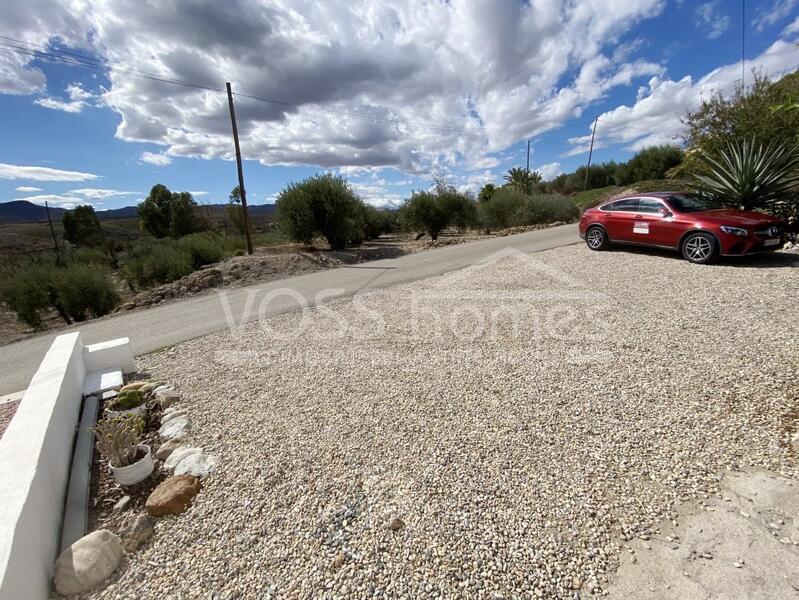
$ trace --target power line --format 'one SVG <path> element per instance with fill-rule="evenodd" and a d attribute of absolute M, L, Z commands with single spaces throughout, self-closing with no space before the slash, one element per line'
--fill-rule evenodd
<path fill-rule="evenodd" d="M 173 79 L 166 78 L 138 69 L 111 64 L 106 61 L 67 51 L 48 48 L 42 45 L 18 40 L 0 35 L 0 47 L 2 49 L 41 60 L 45 59 L 72 66 L 79 66 L 100 71 L 115 71 L 154 81 L 223 94 L 227 93 L 225 89 Z M 234 95 L 253 100 L 294 109 L 303 109 L 307 111 L 389 125 L 403 125 L 409 128 L 451 133 L 469 132 L 500 133 L 524 133 L 525 129 L 508 128 L 458 127 L 440 126 L 424 123 L 414 122 L 398 118 L 385 118 L 318 107 L 307 107 L 284 101 L 236 91 Z"/>

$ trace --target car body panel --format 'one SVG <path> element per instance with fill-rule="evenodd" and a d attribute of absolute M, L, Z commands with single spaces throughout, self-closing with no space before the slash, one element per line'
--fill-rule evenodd
<path fill-rule="evenodd" d="M 686 196 L 678 192 L 662 192 L 627 196 L 608 201 L 585 211 L 581 217 L 579 225 L 580 236 L 584 238 L 586 230 L 593 225 L 599 225 L 605 228 L 610 242 L 640 245 L 679 250 L 683 239 L 693 231 L 707 232 L 717 240 L 720 254 L 730 256 L 777 250 L 782 246 L 782 236 L 786 226 L 778 219 L 762 213 L 732 209 L 714 209 L 698 211 L 680 211 L 677 204 L 669 201 L 671 196 Z M 746 235 L 738 235 L 723 230 L 722 227 L 733 227 L 746 230 Z M 657 207 L 661 207 L 660 212 L 652 212 Z"/>

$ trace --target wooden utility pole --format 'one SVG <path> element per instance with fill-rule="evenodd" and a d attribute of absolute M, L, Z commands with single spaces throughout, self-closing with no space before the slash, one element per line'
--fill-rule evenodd
<path fill-rule="evenodd" d="M 46 212 L 50 230 L 54 245 L 54 248 L 56 256 L 56 264 L 59 265 L 61 264 L 60 250 L 58 245 L 56 236 L 50 214 L 49 205 L 47 201 L 45 201 Z"/>
<path fill-rule="evenodd" d="M 240 148 L 231 85 L 228 81 L 226 84 L 233 135 L 236 155 L 238 176 L 240 195 L 243 214 L 243 220 L 244 232 L 248 254 L 253 254 L 253 247 L 250 232 L 248 210 L 244 182 Z"/>
<path fill-rule="evenodd" d="M 592 134 L 589 153 L 588 163 L 586 169 L 586 173 L 584 187 L 584 191 L 587 190 L 587 186 L 592 157 L 592 154 L 598 118 L 596 116 L 593 126 Z"/>
<path fill-rule="evenodd" d="M 529 175 L 530 169 L 530 141 L 528 138 L 527 147 L 527 155 L 526 170 Z"/>

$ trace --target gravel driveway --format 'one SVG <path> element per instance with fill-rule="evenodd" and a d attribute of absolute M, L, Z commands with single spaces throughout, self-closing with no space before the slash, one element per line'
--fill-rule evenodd
<path fill-rule="evenodd" d="M 95 596 L 135 598 L 265 598 L 271 590 L 277 597 L 574 597 L 576 590 L 600 592 L 613 573 L 627 539 L 657 535 L 662 522 L 677 518 L 676 503 L 715 494 L 724 471 L 754 466 L 797 477 L 797 461 L 789 442 L 799 407 L 797 257 L 782 254 L 746 262 L 697 267 L 668 254 L 614 251 L 594 254 L 580 245 L 523 256 L 498 256 L 496 261 L 439 277 L 389 289 L 194 340 L 138 361 L 143 372 L 175 383 L 189 407 L 197 443 L 220 458 L 221 470 L 207 481 L 194 506 L 182 516 L 159 520 L 154 541 L 131 558 L 116 584 Z"/>

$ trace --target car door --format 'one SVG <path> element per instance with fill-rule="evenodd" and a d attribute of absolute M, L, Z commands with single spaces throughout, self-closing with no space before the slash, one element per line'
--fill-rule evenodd
<path fill-rule="evenodd" d="M 608 205 L 604 206 L 601 210 L 606 213 L 604 221 L 610 239 L 616 241 L 635 241 L 634 226 L 636 211 L 639 202 L 638 198 L 629 198 L 614 202 Z"/>
<path fill-rule="evenodd" d="M 638 211 L 646 225 L 638 228 L 646 239 L 641 242 L 659 246 L 677 248 L 682 231 L 682 225 L 676 221 L 673 213 L 670 209 L 662 200 L 655 198 L 641 198 L 639 202 Z"/>

